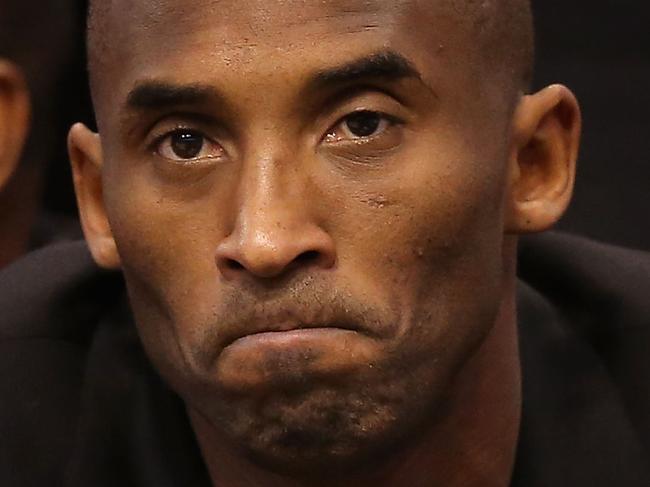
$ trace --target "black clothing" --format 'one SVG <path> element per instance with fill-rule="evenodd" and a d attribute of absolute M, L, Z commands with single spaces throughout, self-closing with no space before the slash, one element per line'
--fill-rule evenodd
<path fill-rule="evenodd" d="M 29 250 L 35 250 L 45 246 L 68 241 L 75 241 L 83 238 L 83 236 L 78 219 L 61 214 L 43 210 L 39 216 L 32 230 L 29 245 Z"/>
<path fill-rule="evenodd" d="M 68 243 L 40 250 L 0 272 L 0 486 L 210 486 L 209 480 L 181 400 L 162 383 L 142 351 L 131 318 L 120 274 L 97 270 L 83 243 Z M 650 487 L 650 301 L 647 297 L 650 283 L 650 256 L 563 235 L 545 235 L 525 241 L 521 244 L 518 305 L 523 385 L 522 425 L 512 486 L 520 487 L 608 486 Z"/>

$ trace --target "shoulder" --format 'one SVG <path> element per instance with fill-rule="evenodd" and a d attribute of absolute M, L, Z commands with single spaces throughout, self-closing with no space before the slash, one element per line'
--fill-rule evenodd
<path fill-rule="evenodd" d="M 521 239 L 519 255 L 519 276 L 563 311 L 570 314 L 574 324 L 587 334 L 595 337 L 600 334 L 618 333 L 624 329 L 628 332 L 648 333 L 650 329 L 650 252 L 628 249 L 589 240 L 585 238 L 559 233 L 549 233 Z"/>
<path fill-rule="evenodd" d="M 523 346 L 530 350 L 540 347 L 539 341 L 549 337 L 549 349 L 555 352 L 549 366 L 562 375 L 556 357 L 563 356 L 575 371 L 570 387 L 573 395 L 582 386 L 592 391 L 609 389 L 622 410 L 621 415 L 647 451 L 650 449 L 650 253 L 626 249 L 564 234 L 550 233 L 521 240 L 519 256 L 519 277 L 526 284 L 519 287 L 530 296 L 535 296 L 534 305 L 520 310 L 526 321 L 544 323 L 544 331 L 536 334 L 536 338 Z M 543 354 L 533 350 L 529 355 L 534 356 L 537 363 L 550 360 Z"/>
<path fill-rule="evenodd" d="M 59 339 L 72 338 L 78 339 L 79 333 L 83 334 L 87 324 L 115 299 L 115 291 L 121 284 L 118 274 L 101 271 L 94 263 L 84 241 L 62 243 L 44 248 L 27 255 L 0 272 L 0 342 L 14 339 L 55 338 Z"/>
<path fill-rule="evenodd" d="M 120 282 L 120 277 L 101 271 L 94 264 L 85 244 L 76 241 L 46 248 L 29 255 L 0 271 L 0 398 L 0 438 L 0 482 L 4 485 L 45 485 L 57 477 L 58 470 L 72 446 L 80 404 L 88 347 L 100 317 L 115 301 Z"/>

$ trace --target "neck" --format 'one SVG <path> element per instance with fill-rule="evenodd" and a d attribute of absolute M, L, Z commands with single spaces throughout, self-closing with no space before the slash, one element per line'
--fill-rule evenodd
<path fill-rule="evenodd" d="M 454 378 L 446 402 L 441 405 L 439 417 L 419 440 L 393 458 L 379 470 L 337 479 L 336 485 L 360 487 L 367 486 L 378 487 L 399 485 L 461 487 L 505 487 L 509 484 L 514 463 L 520 418 L 521 402 L 520 368 L 516 326 L 514 258 L 504 288 L 504 296 L 494 325 L 481 345 Z M 301 481 L 281 476 L 253 465 L 222 442 L 207 421 L 195 411 L 190 410 L 189 415 L 214 484 L 226 487 L 240 487 L 252 485 L 267 487 L 294 487 L 331 485 L 331 482 Z"/>

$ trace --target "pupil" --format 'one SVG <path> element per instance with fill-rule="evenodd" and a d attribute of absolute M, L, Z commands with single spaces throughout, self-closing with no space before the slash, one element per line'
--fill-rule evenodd
<path fill-rule="evenodd" d="M 365 111 L 362 111 L 349 116 L 346 122 L 348 128 L 353 135 L 360 137 L 366 137 L 371 135 L 376 132 L 380 124 L 381 118 L 377 113 Z"/>
<path fill-rule="evenodd" d="M 197 157 L 200 153 L 203 147 L 204 140 L 203 137 L 196 133 L 190 132 L 181 132 L 173 135 L 171 143 L 173 152 L 180 158 L 185 159 L 191 159 Z"/>

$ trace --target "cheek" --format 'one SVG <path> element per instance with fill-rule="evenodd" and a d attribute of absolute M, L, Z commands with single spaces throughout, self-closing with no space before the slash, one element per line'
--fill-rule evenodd
<path fill-rule="evenodd" d="M 214 259 L 215 242 L 219 241 L 226 225 L 219 217 L 220 203 L 207 195 L 189 199 L 170 194 L 147 178 L 135 171 L 129 175 L 114 179 L 107 185 L 105 193 L 111 226 L 119 251 L 135 318 L 145 346 L 152 359 L 165 369 L 185 362 L 190 355 L 186 348 L 192 335 L 201 333 L 199 327 L 214 313 L 220 289 L 218 272 Z"/>
<path fill-rule="evenodd" d="M 431 345 L 438 350 L 469 346 L 493 322 L 502 291 L 503 258 L 501 253 L 503 237 L 502 207 L 504 180 L 494 163 L 469 164 L 465 161 L 454 162 L 448 157 L 445 164 L 437 164 L 435 160 L 408 166 L 407 176 L 390 177 L 390 183 L 373 185 L 372 189 L 353 191 L 354 197 L 345 196 L 350 202 L 339 216 L 340 225 L 338 245 L 342 273 L 348 275 L 364 275 L 367 292 L 386 302 L 396 303 L 404 317 L 402 334 L 412 348 L 427 343 L 422 352 L 434 356 L 462 356 L 448 353 L 431 354 Z"/>
<path fill-rule="evenodd" d="M 348 190 L 339 186 L 331 198 L 341 200 L 338 205 L 329 205 L 339 208 L 336 219 L 337 250 L 341 263 L 369 273 L 379 280 L 413 282 L 413 278 L 430 280 L 444 274 L 457 274 L 459 265 L 472 261 L 480 268 L 495 261 L 500 262 L 500 251 L 503 232 L 503 193 L 506 180 L 493 162 L 467 164 L 460 156 L 458 163 L 447 157 L 444 165 L 434 159 L 423 162 L 407 164 L 401 174 L 394 174 L 382 181 L 366 184 L 356 184 Z"/>
<path fill-rule="evenodd" d="M 230 195 L 224 193 L 223 189 L 228 187 L 228 180 L 220 182 L 219 191 L 215 190 L 215 181 L 223 179 L 222 174 L 212 174 L 200 179 L 186 181 L 179 175 L 168 175 L 151 162 L 128 161 L 128 155 L 117 154 L 113 159 L 126 161 L 110 165 L 105 184 L 105 196 L 109 220 L 126 274 L 136 276 L 164 295 L 173 289 L 200 290 L 194 286 L 200 282 L 204 285 L 216 276 L 216 266 L 214 260 L 215 243 L 225 234 L 230 222 L 225 219 L 229 213 L 223 208 L 229 204 Z"/>
<path fill-rule="evenodd" d="M 209 217 L 204 208 L 197 208 L 191 204 L 170 204 L 145 192 L 139 191 L 139 197 L 124 201 L 114 205 L 111 217 L 111 225 L 126 274 L 136 276 L 164 294 L 174 288 L 192 289 L 198 278 L 205 280 L 216 272 L 211 244 L 218 230 L 218 223 L 207 221 Z"/>

